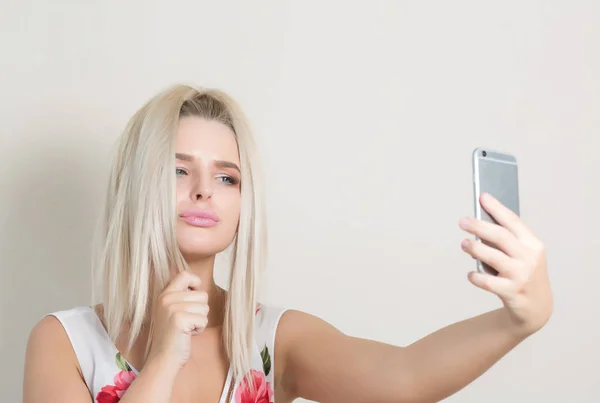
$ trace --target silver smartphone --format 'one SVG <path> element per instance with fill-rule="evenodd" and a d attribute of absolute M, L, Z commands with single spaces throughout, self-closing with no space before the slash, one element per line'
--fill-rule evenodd
<path fill-rule="evenodd" d="M 480 203 L 480 197 L 482 193 L 489 193 L 497 199 L 505 206 L 520 216 L 519 199 L 518 168 L 516 157 L 508 153 L 482 148 L 477 148 L 473 151 L 472 160 L 474 191 L 474 196 L 475 218 L 497 224 L 497 223 L 483 208 Z M 498 272 L 493 268 L 477 259 L 477 271 L 497 276 Z M 477 241 L 481 241 L 490 246 L 494 247 L 496 246 L 477 237 Z"/>

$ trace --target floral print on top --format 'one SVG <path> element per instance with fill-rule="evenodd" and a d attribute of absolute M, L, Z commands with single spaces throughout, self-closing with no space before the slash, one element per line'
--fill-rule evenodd
<path fill-rule="evenodd" d="M 266 381 L 265 373 L 255 370 L 251 370 L 250 372 L 255 388 L 251 388 L 245 377 L 240 385 L 239 385 L 235 395 L 235 403 L 272 403 L 274 395 L 272 385 Z"/>
<path fill-rule="evenodd" d="M 260 370 L 255 368 L 251 369 L 249 374 L 255 387 L 251 388 L 246 377 L 235 388 L 234 398 L 231 403 L 274 403 L 273 375 L 271 374 L 272 366 L 272 358 L 267 344 L 270 340 L 271 348 L 273 348 L 274 342 L 274 332 L 271 339 L 267 337 L 265 340 L 261 340 L 262 346 L 259 353 L 260 361 Z M 114 358 L 114 364 L 118 370 L 111 383 L 102 386 L 95 396 L 95 403 L 118 403 L 136 377 L 136 373 L 133 369 L 118 351 Z M 254 312 L 257 317 L 263 306 L 259 304 Z M 279 317 L 279 315 L 274 322 L 276 327 Z"/>
<path fill-rule="evenodd" d="M 263 372 L 252 369 L 250 373 L 255 388 L 251 388 L 246 378 L 243 379 L 237 390 L 235 397 L 235 403 L 272 403 L 274 396 L 273 386 L 265 378 L 270 375 L 271 368 L 271 357 L 266 343 L 260 353 L 263 368 Z M 257 309 L 257 314 L 260 309 L 260 305 Z"/>
<path fill-rule="evenodd" d="M 103 387 L 96 396 L 96 403 L 118 403 L 135 378 L 136 376 L 132 369 L 118 351 L 115 357 L 116 366 L 121 370 L 114 376 L 114 385 L 107 385 Z"/>

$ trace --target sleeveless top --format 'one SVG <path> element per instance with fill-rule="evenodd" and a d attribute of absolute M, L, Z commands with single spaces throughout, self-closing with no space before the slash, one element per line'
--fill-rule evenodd
<path fill-rule="evenodd" d="M 83 306 L 50 314 L 60 321 L 71 343 L 79 363 L 86 384 L 95 403 L 118 403 L 139 372 L 123 358 L 110 338 L 98 316 L 91 307 Z M 256 311 L 255 326 L 255 343 L 252 350 L 251 373 L 255 388 L 250 388 L 246 379 L 233 381 L 232 372 L 230 368 L 218 403 L 250 403 L 261 402 L 270 403 L 274 402 L 274 351 L 275 335 L 278 323 L 285 310 L 260 304 Z"/>

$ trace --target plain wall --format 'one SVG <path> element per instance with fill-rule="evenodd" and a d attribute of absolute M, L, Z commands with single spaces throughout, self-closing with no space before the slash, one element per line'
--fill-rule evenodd
<path fill-rule="evenodd" d="M 264 292 L 264 301 L 314 313 L 350 334 L 404 346 L 441 327 L 500 306 L 499 299 L 472 286 L 465 277 L 475 263 L 458 248 L 464 234 L 458 227 L 458 219 L 472 213 L 471 151 L 479 146 L 514 152 L 520 163 L 522 218 L 547 245 L 549 268 L 556 299 L 555 313 L 548 325 L 448 402 L 598 402 L 600 390 L 600 306 L 597 295 L 600 276 L 597 253 L 600 248 L 600 193 L 597 179 L 600 120 L 600 1 L 535 0 L 485 1 L 278 1 L 240 2 L 176 1 L 15 1 L 3 1 L 0 13 L 0 268 L 0 389 L 2 402 L 20 402 L 25 344 L 30 329 L 46 313 L 88 303 L 90 293 L 89 244 L 104 195 L 111 147 L 134 111 L 153 94 L 179 81 L 228 90 L 243 105 L 255 129 L 266 167 L 271 237 L 269 272 Z"/>

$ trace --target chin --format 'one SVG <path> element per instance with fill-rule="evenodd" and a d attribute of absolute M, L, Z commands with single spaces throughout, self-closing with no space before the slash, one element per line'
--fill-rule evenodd
<path fill-rule="evenodd" d="M 214 251 L 187 251 L 181 250 L 183 257 L 188 264 L 191 264 L 192 262 L 196 262 L 214 258 L 215 255 L 220 252 Z"/>
<path fill-rule="evenodd" d="M 179 248 L 182 254 L 187 261 L 210 258 L 227 249 L 231 242 L 220 242 L 210 241 L 205 239 L 201 241 L 187 239 L 179 242 Z"/>
<path fill-rule="evenodd" d="M 237 228 L 231 225 L 222 226 L 220 225 L 210 228 L 199 228 L 183 225 L 177 227 L 177 240 L 179 248 L 184 258 L 188 261 L 210 258 L 224 251 L 228 248 L 235 238 Z"/>

